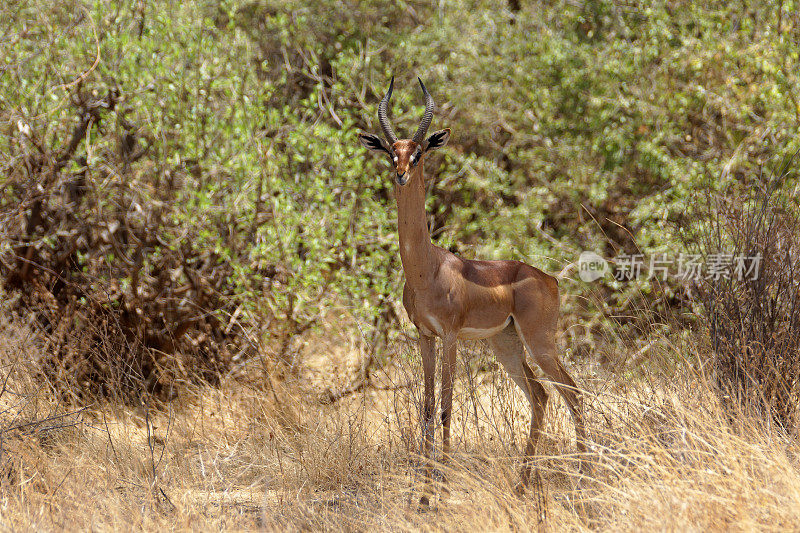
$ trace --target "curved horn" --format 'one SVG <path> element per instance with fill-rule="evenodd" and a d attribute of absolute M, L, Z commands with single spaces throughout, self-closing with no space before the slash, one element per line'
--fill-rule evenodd
<path fill-rule="evenodd" d="M 428 92 L 422 80 L 418 77 L 418 80 L 425 98 L 425 111 L 418 128 L 412 139 L 412 140 L 418 144 L 422 144 L 423 140 L 432 121 L 434 108 L 435 106 L 433 98 Z"/>
<path fill-rule="evenodd" d="M 394 78 L 394 75 L 391 79 L 390 85 L 388 91 L 379 104 L 378 109 L 378 116 L 380 125 L 386 138 L 390 144 L 393 144 L 398 140 L 389 122 L 387 115 L 387 106 L 392 94 Z"/>

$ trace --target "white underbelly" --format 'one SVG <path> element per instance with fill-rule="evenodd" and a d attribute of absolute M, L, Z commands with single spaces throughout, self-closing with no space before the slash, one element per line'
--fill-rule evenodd
<path fill-rule="evenodd" d="M 476 340 L 489 338 L 494 336 L 507 327 L 512 317 L 508 317 L 503 323 L 497 326 L 483 329 L 479 328 L 466 328 L 468 327 L 461 328 L 458 333 L 458 338 L 465 340 Z"/>

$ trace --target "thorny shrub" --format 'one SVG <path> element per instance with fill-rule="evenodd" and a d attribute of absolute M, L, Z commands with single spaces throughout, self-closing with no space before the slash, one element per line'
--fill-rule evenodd
<path fill-rule="evenodd" d="M 705 256 L 722 253 L 753 258 L 751 272 L 732 272 L 728 275 L 708 276 L 700 282 L 700 297 L 704 306 L 704 319 L 709 333 L 716 379 L 724 399 L 767 414 L 783 427 L 789 429 L 797 429 L 800 396 L 800 295 L 797 289 L 800 282 L 800 253 L 798 239 L 800 232 L 800 215 L 795 201 L 786 191 L 786 183 L 796 178 L 795 157 L 784 159 L 773 172 L 759 175 L 748 192 L 717 200 L 710 204 L 718 216 L 708 216 L 710 223 L 701 242 Z"/>
<path fill-rule="evenodd" d="M 111 85 L 102 96 L 78 86 L 73 92 L 71 104 L 76 122 L 70 138 L 61 146 L 52 148 L 41 143 L 40 132 L 27 129 L 12 142 L 14 152 L 5 169 L 7 177 L 1 204 L 6 242 L 0 254 L 0 280 L 15 310 L 30 317 L 47 338 L 41 369 L 65 394 L 79 397 L 96 395 L 134 398 L 142 391 L 168 396 L 174 378 L 197 378 L 214 381 L 230 366 L 233 356 L 248 348 L 231 295 L 231 265 L 212 251 L 195 246 L 191 228 L 174 224 L 177 191 L 187 170 L 184 166 L 156 168 L 151 161 L 145 172 L 131 169 L 149 150 L 149 143 L 137 137 L 130 123 L 107 124 L 104 119 L 118 105 L 119 91 Z M 116 150 L 102 154 L 106 164 L 92 169 L 77 149 L 85 139 L 111 128 L 117 141 Z"/>

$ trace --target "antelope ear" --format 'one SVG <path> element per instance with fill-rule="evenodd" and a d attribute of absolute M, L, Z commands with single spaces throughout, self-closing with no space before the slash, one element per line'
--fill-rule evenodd
<path fill-rule="evenodd" d="M 380 152 L 384 152 L 392 156 L 392 152 L 390 147 L 386 141 L 377 135 L 364 133 L 359 133 L 358 137 L 362 145 L 371 151 Z"/>
<path fill-rule="evenodd" d="M 448 127 L 447 129 L 439 130 L 430 135 L 426 141 L 425 151 L 432 151 L 442 147 L 446 145 L 450 137 L 451 131 Z"/>

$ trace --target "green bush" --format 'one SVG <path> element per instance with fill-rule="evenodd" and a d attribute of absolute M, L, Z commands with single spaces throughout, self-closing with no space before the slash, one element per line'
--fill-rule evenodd
<path fill-rule="evenodd" d="M 392 74 L 399 80 L 390 113 L 398 131 L 412 132 L 422 108 L 414 77 L 421 75 L 438 103 L 433 127 L 452 127 L 450 147 L 428 160 L 429 211 L 435 242 L 469 257 L 521 258 L 550 271 L 559 271 L 586 249 L 611 257 L 620 251 L 679 254 L 678 229 L 695 224 L 685 210 L 699 192 L 734 185 L 745 189 L 757 163 L 798 149 L 798 15 L 796 3 L 729 4 L 584 2 L 526 3 L 516 12 L 503 1 L 414 2 L 283 2 L 266 0 L 192 3 L 26 2 L 3 6 L 0 30 L 13 44 L 3 47 L 0 89 L 2 212 L 8 219 L 30 215 L 31 184 L 44 183 L 51 202 L 62 185 L 81 173 L 98 193 L 88 218 L 97 224 L 122 218 L 135 225 L 139 211 L 158 212 L 158 244 L 142 249 L 143 278 L 158 276 L 159 254 L 190 244 L 194 251 L 208 250 L 226 270 L 224 306 L 206 312 L 231 312 L 266 325 L 266 338 L 286 340 L 316 325 L 325 316 L 358 320 L 372 342 L 396 333 L 402 273 L 397 255 L 392 185 L 385 161 L 366 155 L 354 139 L 357 130 L 377 131 L 375 108 Z M 588 289 L 579 282 L 565 282 L 567 326 L 608 312 L 607 305 L 622 315 L 647 285 L 606 281 L 599 290 L 607 304 L 585 306 L 578 296 Z M 103 108 L 78 139 L 73 136 L 81 103 L 113 93 L 114 108 Z M 88 249 L 76 262 L 103 261 L 124 292 L 132 286 L 118 255 Z M 15 244 L 58 236 L 11 231 L 21 225 L 4 224 L 4 242 Z M 3 247 L 5 266 L 14 249 Z M 32 166 L 33 159 L 58 163 Z"/>

